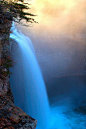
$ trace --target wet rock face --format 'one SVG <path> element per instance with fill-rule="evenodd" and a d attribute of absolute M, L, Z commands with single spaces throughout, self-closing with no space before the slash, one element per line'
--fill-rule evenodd
<path fill-rule="evenodd" d="M 35 129 L 36 127 L 37 121 L 29 116 L 19 108 L 17 107 L 15 107 L 13 97 L 11 92 L 9 80 L 9 76 L 7 76 L 1 79 L 0 80 L 0 129 Z"/>
<path fill-rule="evenodd" d="M 6 78 L 2 79 L 0 79 L 0 129 L 35 129 L 36 127 L 37 121 L 29 116 L 19 108 L 17 107 L 15 107 L 13 98 L 10 87 L 9 79 L 8 75 Z"/>
<path fill-rule="evenodd" d="M 1 96 L 7 94 L 8 90 L 8 86 L 9 80 L 8 79 L 4 80 L 1 80 L 0 78 L 0 94 Z"/>
<path fill-rule="evenodd" d="M 6 96 L 3 97 L 2 95 L 0 98 L 0 129 L 35 129 L 36 127 L 37 121 L 29 116 L 19 108 L 17 107 L 15 107 L 14 103 Z"/>

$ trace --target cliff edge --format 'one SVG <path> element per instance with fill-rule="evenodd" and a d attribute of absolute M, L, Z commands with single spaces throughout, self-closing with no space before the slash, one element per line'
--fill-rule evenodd
<path fill-rule="evenodd" d="M 8 13 L 4 11 L 4 13 L 1 9 L 1 6 L 0 9 L 0 129 L 35 129 L 36 127 L 37 122 L 36 120 L 32 118 L 24 112 L 19 108 L 14 105 L 13 95 L 12 95 L 10 87 L 9 79 L 11 72 L 10 74 L 9 67 L 12 67 L 12 61 L 10 55 L 10 47 L 9 36 L 11 32 L 10 33 L 10 29 L 12 24 L 12 16 Z"/>

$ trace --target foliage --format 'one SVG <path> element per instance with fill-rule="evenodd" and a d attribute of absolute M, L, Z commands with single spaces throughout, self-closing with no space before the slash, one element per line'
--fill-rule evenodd
<path fill-rule="evenodd" d="M 9 67 L 12 67 L 12 60 L 8 57 L 4 59 L 2 59 L 2 63 L 4 67 L 4 68 L 9 69 Z"/>
<path fill-rule="evenodd" d="M 11 58 L 7 56 L 10 54 L 9 53 L 7 47 L 8 49 L 9 43 L 9 33 L 11 25 L 9 24 L 13 23 L 9 21 L 14 21 L 21 24 L 26 26 L 30 26 L 30 24 L 28 25 L 29 24 L 22 24 L 22 20 L 25 20 L 26 22 L 27 23 L 37 23 L 34 19 L 33 17 L 37 15 L 30 14 L 32 13 L 27 12 L 30 8 L 29 9 L 30 4 L 26 3 L 24 3 L 24 0 L 0 0 L 0 34 L 1 38 L 4 37 L 4 41 L 2 38 L 2 45 L 3 51 L 5 54 L 6 55 L 2 54 L 3 55 L 2 57 L 4 58 L 1 58 L 1 64 L 0 68 L 3 68 L 2 69 L 2 70 L 0 69 L 0 75 L 1 73 L 3 78 L 4 77 L 5 77 L 9 75 L 10 77 L 11 72 L 10 74 L 9 68 L 13 66 L 13 62 Z M 7 37 L 5 36 L 8 35 Z M 5 48 L 6 50 L 3 49 Z"/>
<path fill-rule="evenodd" d="M 24 0 L 0 0 L 0 10 L 3 9 L 3 12 L 6 12 L 6 14 L 9 20 L 12 20 L 19 23 L 23 23 L 21 22 L 23 19 L 27 21 L 25 22 L 34 23 L 38 23 L 34 20 L 35 19 L 31 17 L 37 16 L 27 12 L 28 9 L 31 9 L 29 8 L 30 4 L 26 3 L 24 3 Z M 8 17 L 9 14 L 10 17 Z"/>

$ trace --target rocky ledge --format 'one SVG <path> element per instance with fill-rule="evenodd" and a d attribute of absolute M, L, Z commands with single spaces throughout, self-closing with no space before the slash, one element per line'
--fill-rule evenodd
<path fill-rule="evenodd" d="M 12 94 L 10 88 L 10 86 L 8 82 L 9 82 L 8 79 L 3 82 L 4 81 L 0 79 L 0 129 L 35 129 L 36 127 L 37 121 L 29 116 L 18 107 L 15 107 L 13 100 Z"/>
<path fill-rule="evenodd" d="M 16 108 L 14 104 L 6 95 L 5 97 L 1 97 L 0 100 L 0 129 L 35 129 L 36 125 L 36 120 L 32 118 L 29 116 L 19 108 L 17 106 Z"/>
<path fill-rule="evenodd" d="M 7 69 L 2 66 L 0 66 L 0 129 L 35 129 L 36 127 L 37 122 L 36 120 L 32 118 L 24 112 L 18 107 L 17 108 L 14 104 L 13 94 L 12 96 L 9 80 L 9 76 L 5 76 L 6 74 Z M 3 73 L 4 70 L 4 75 Z"/>

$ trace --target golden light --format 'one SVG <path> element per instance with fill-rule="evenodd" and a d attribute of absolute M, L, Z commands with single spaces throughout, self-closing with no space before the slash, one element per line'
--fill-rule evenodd
<path fill-rule="evenodd" d="M 68 13 L 71 9 L 72 8 L 76 5 L 76 0 L 65 0 L 67 1 L 63 0 L 31 0 L 33 3 L 31 7 L 33 12 L 35 11 L 35 13 L 39 16 L 38 20 L 40 21 L 40 20 L 45 14 L 45 18 L 47 16 L 48 17 L 53 15 L 54 16 L 58 16 L 59 14 L 60 13 L 64 11 L 64 13 Z"/>
<path fill-rule="evenodd" d="M 25 0 L 28 2 L 33 5 L 29 6 L 31 7 L 31 10 L 28 10 L 32 13 L 38 16 L 35 17 L 35 19 L 38 23 L 39 21 L 39 27 L 40 25 L 42 26 L 47 28 L 45 29 L 54 29 L 54 31 L 63 31 L 64 29 L 65 33 L 67 31 L 68 33 L 72 33 L 76 32 L 81 31 L 82 28 L 85 28 L 86 23 L 85 22 L 86 18 L 85 14 L 86 10 L 86 1 L 84 0 Z"/>

